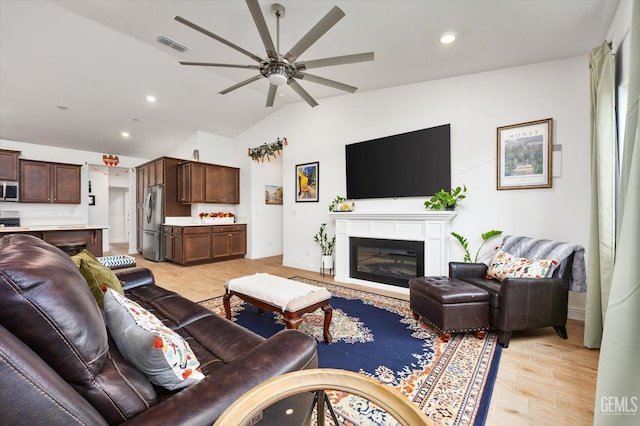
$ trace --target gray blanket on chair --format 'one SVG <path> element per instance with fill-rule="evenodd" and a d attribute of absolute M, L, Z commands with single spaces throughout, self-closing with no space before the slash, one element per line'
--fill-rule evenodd
<path fill-rule="evenodd" d="M 578 244 L 565 242 L 559 242 L 550 240 L 538 239 L 522 236 L 505 236 L 501 247 L 503 251 L 516 256 L 534 259 L 552 259 L 560 263 L 574 252 L 573 267 L 569 280 L 569 290 L 576 292 L 586 292 L 586 274 L 584 248 Z"/>

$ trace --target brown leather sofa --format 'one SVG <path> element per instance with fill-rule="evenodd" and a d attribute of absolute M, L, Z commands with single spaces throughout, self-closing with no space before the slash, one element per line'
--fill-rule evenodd
<path fill-rule="evenodd" d="M 525 330 L 543 327 L 553 326 L 560 338 L 567 339 L 566 325 L 568 312 L 568 303 L 569 281 L 572 269 L 574 255 L 570 254 L 554 271 L 552 277 L 546 278 L 506 278 L 501 282 L 497 280 L 484 278 L 488 268 L 484 263 L 449 262 L 449 277 L 463 281 L 485 290 L 489 293 L 489 315 L 490 325 L 498 331 L 499 343 L 507 349 L 513 331 Z"/>
<path fill-rule="evenodd" d="M 145 268 L 117 273 L 127 297 L 155 314 L 163 323 L 186 339 L 198 359 L 205 378 L 186 388 L 172 392 L 153 385 L 120 354 L 106 328 L 102 313 L 74 262 L 58 248 L 32 236 L 14 234 L 0 238 L 0 408 L 0 424 L 58 425 L 85 424 L 89 425 L 124 424 L 210 425 L 242 394 L 269 378 L 293 371 L 317 367 L 316 341 L 303 333 L 295 330 L 286 330 L 266 339 L 172 292 L 155 285 L 152 272 Z M 285 407 L 272 406 L 264 415 L 266 419 Z M 282 402 L 288 404 L 301 404 L 300 400 Z"/>

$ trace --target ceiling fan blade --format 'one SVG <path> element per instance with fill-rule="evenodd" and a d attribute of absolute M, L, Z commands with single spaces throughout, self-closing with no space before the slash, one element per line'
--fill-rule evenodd
<path fill-rule="evenodd" d="M 287 60 L 292 63 L 317 40 L 337 23 L 341 19 L 346 15 L 339 7 L 335 6 L 301 39 L 300 39 L 296 45 L 292 47 L 284 57 Z"/>
<path fill-rule="evenodd" d="M 275 98 L 277 91 L 278 86 L 271 84 L 270 85 L 266 103 L 265 107 L 272 107 L 274 103 Z"/>
<path fill-rule="evenodd" d="M 366 52 L 368 53 L 363 53 L 340 56 L 307 61 L 303 61 L 295 63 L 296 68 L 300 70 L 317 68 L 330 66 L 348 64 L 360 62 L 373 61 L 374 59 L 374 52 Z"/>
<path fill-rule="evenodd" d="M 290 85 L 295 92 L 300 96 L 312 107 L 314 107 L 318 105 L 318 103 L 300 86 L 294 78 L 290 78 L 288 81 L 288 85 Z"/>
<path fill-rule="evenodd" d="M 271 58 L 277 58 L 277 52 L 272 39 L 265 20 L 259 5 L 258 0 L 246 0 L 247 5 L 253 18 L 255 24 L 262 40 L 264 44 L 267 54 Z"/>
<path fill-rule="evenodd" d="M 332 80 L 317 76 L 305 73 L 297 73 L 295 77 L 308 81 L 324 85 L 341 90 L 348 92 L 353 93 L 357 90 L 357 87 L 352 86 Z"/>
<path fill-rule="evenodd" d="M 263 77 L 261 74 L 259 74 L 232 86 L 219 92 L 219 94 L 225 94 L 230 92 L 236 89 L 241 87 L 258 80 L 259 79 Z"/>
<path fill-rule="evenodd" d="M 196 24 L 191 22 L 186 19 L 176 15 L 173 19 L 195 30 L 216 40 L 244 54 L 257 61 L 260 62 L 264 59 L 246 50 L 211 32 L 201 27 Z"/>
<path fill-rule="evenodd" d="M 258 70 L 261 68 L 257 65 L 247 65 L 225 64 L 216 63 L 198 62 L 179 62 L 181 65 L 196 66 L 222 67 L 251 69 Z"/>

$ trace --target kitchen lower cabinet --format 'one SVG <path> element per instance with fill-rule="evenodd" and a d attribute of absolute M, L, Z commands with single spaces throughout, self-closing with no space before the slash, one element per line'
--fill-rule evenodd
<path fill-rule="evenodd" d="M 211 260 L 211 231 L 209 226 L 192 226 L 190 227 L 185 227 L 183 234 L 182 246 L 183 250 L 183 264 L 206 262 Z"/>
<path fill-rule="evenodd" d="M 246 253 L 246 225 L 218 225 L 213 227 L 213 259 L 218 260 L 224 258 L 230 258 L 244 256 Z"/>
<path fill-rule="evenodd" d="M 232 225 L 173 226 L 165 225 L 164 230 L 165 260 L 183 265 L 205 263 L 225 260 L 242 257 L 246 254 L 246 225 L 242 224 Z"/>
<path fill-rule="evenodd" d="M 166 260 L 181 264 L 183 263 L 183 237 L 182 235 L 183 227 L 164 226 L 164 256 Z"/>

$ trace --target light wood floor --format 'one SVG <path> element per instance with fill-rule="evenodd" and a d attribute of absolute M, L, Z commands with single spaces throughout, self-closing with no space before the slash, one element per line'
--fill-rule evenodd
<path fill-rule="evenodd" d="M 531 331 L 514 333 L 509 348 L 503 350 L 486 425 L 588 425 L 592 424 L 599 351 L 586 349 L 582 344 L 584 325 L 581 321 L 569 320 L 567 327 L 569 339 L 565 340 L 558 337 L 552 327 Z M 241 259 L 211 264 L 184 267 L 167 262 L 153 262 L 145 260 L 139 255 L 134 255 L 138 267 L 147 267 L 152 270 L 158 284 L 196 302 L 222 295 L 224 291 L 223 285 L 228 279 L 260 272 L 264 272 L 283 277 L 301 276 L 331 282 L 331 276 L 322 277 L 319 272 L 306 271 L 282 266 L 282 257 L 278 256 L 255 260 Z M 126 248 L 122 245 L 112 245 L 110 254 L 126 254 Z"/>

